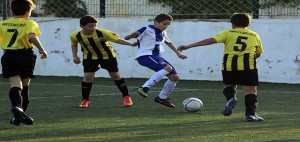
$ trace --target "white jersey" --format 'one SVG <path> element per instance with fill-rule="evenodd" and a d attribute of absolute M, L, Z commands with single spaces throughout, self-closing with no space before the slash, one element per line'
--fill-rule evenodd
<path fill-rule="evenodd" d="M 136 37 L 138 41 L 138 51 L 136 57 L 137 58 L 141 56 L 148 55 L 159 55 L 162 51 L 163 53 L 164 49 L 162 45 L 162 43 L 167 42 L 167 43 L 172 42 L 168 39 L 167 34 L 164 30 L 163 32 L 159 29 L 157 28 L 153 25 L 148 25 L 147 27 L 143 27 L 137 31 L 141 34 L 137 37 Z"/>

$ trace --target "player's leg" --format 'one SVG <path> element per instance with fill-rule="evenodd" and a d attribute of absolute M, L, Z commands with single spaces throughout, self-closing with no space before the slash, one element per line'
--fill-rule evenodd
<path fill-rule="evenodd" d="M 163 77 L 167 75 L 172 71 L 172 67 L 166 63 L 164 59 L 160 56 L 144 56 L 137 58 L 137 60 L 139 64 L 148 68 L 156 72 L 139 88 L 137 90 L 140 95 L 144 97 L 147 97 L 147 94 L 150 88 L 160 81 Z"/>
<path fill-rule="evenodd" d="M 129 107 L 132 106 L 133 103 L 129 94 L 128 87 L 126 83 L 124 78 L 123 78 L 119 72 L 118 67 L 118 63 L 116 59 L 117 58 L 112 58 L 114 59 L 104 60 L 100 62 L 101 67 L 107 70 L 111 78 L 114 82 L 117 87 L 122 94 L 123 99 L 123 103 L 125 107 Z"/>
<path fill-rule="evenodd" d="M 257 94 L 258 76 L 258 72 L 255 68 L 255 70 L 245 71 L 243 75 L 245 81 L 240 83 L 245 86 L 243 86 L 243 87 L 245 98 L 245 105 L 246 111 L 245 109 L 245 114 L 247 121 L 254 122 L 258 121 L 262 121 L 265 120 L 261 117 L 256 115 L 257 101 Z"/>
<path fill-rule="evenodd" d="M 175 108 L 175 105 L 170 102 L 170 100 L 169 96 L 175 87 L 178 80 L 179 80 L 179 76 L 176 74 L 170 74 L 166 77 L 168 77 L 168 79 L 165 83 L 163 88 L 159 95 L 154 99 L 155 102 L 160 103 L 168 107 Z"/>
<path fill-rule="evenodd" d="M 13 119 L 9 122 L 12 124 L 18 126 L 21 122 L 25 124 L 31 125 L 33 123 L 33 119 L 25 114 L 22 108 L 22 101 L 23 99 L 21 95 L 22 87 L 23 87 L 22 82 L 22 78 L 34 77 L 33 76 L 33 68 L 34 70 L 36 56 L 32 50 L 19 50 L 15 51 L 14 50 L 10 51 L 6 51 L 2 57 L 1 60 L 3 77 L 8 78 L 11 86 L 11 88 L 9 92 L 9 96 L 11 103 L 12 106 L 11 111 L 13 114 Z"/>
<path fill-rule="evenodd" d="M 100 69 L 99 66 L 99 61 L 97 60 L 83 60 L 84 76 L 84 77 L 81 83 L 81 89 L 82 97 L 81 104 L 78 106 L 81 108 L 88 108 L 90 103 L 90 94 L 92 87 L 92 83 L 94 79 L 95 73 L 96 71 Z"/>
<path fill-rule="evenodd" d="M 23 99 L 22 103 L 21 107 L 22 106 L 24 113 L 27 109 L 29 104 L 29 86 L 31 79 L 32 78 L 24 78 L 26 79 L 22 79 L 22 88 L 23 88 L 21 92 L 21 95 Z"/>
<path fill-rule="evenodd" d="M 169 74 L 167 76 L 168 80 L 166 81 L 162 90 L 159 95 L 154 100 L 154 101 L 162 104 L 168 107 L 175 108 L 175 105 L 170 102 L 169 100 L 169 96 L 175 87 L 177 82 L 179 79 L 179 77 L 175 69 L 169 62 L 164 59 L 164 62 L 168 65 L 164 67 L 164 70 L 168 70 L 169 72 Z"/>
<path fill-rule="evenodd" d="M 9 94 L 10 99 L 11 101 L 12 107 L 11 111 L 13 114 L 14 115 L 10 122 L 12 125 L 16 125 L 17 126 L 21 124 L 19 123 L 23 123 L 27 125 L 31 125 L 33 124 L 33 120 L 30 116 L 26 115 L 22 107 L 23 103 L 23 98 L 21 94 L 22 89 L 21 89 L 22 84 L 22 80 L 20 76 L 19 75 L 15 75 L 17 76 L 10 77 L 9 80 L 11 84 L 11 88 Z"/>
<path fill-rule="evenodd" d="M 92 83 L 94 79 L 95 73 L 96 72 L 85 72 L 84 75 L 83 81 L 81 82 L 81 86 L 82 100 L 80 105 L 78 106 L 81 108 L 88 108 L 90 103 L 90 95 L 92 87 Z"/>
<path fill-rule="evenodd" d="M 23 59 L 18 61 L 21 63 L 19 65 L 22 70 L 21 74 L 20 74 L 22 82 L 22 88 L 21 95 L 23 99 L 22 103 L 21 107 L 22 106 L 24 113 L 27 109 L 29 104 L 29 86 L 31 79 L 35 77 L 33 74 L 35 66 L 37 56 L 36 55 L 32 50 L 26 50 L 21 52 L 25 52 L 22 56 Z"/>
<path fill-rule="evenodd" d="M 222 71 L 223 81 L 224 86 L 223 91 L 223 93 L 227 101 L 224 107 L 223 111 L 223 115 L 226 116 L 230 116 L 232 114 L 233 110 L 237 103 L 236 92 L 237 85 L 236 84 L 238 78 L 237 77 L 238 72 L 228 71 Z"/>

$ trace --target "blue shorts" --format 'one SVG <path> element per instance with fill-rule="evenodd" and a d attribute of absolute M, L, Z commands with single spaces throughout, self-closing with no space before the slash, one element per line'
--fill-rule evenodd
<path fill-rule="evenodd" d="M 146 55 L 144 56 L 139 57 L 135 60 L 137 60 L 139 64 L 148 68 L 156 72 L 162 70 L 165 66 L 169 66 L 168 65 L 172 67 L 172 72 L 171 70 L 170 74 L 177 74 L 177 73 L 175 69 L 171 64 L 162 57 L 158 55 Z"/>

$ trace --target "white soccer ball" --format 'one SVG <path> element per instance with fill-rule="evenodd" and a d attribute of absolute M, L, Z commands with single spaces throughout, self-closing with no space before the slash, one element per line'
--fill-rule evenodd
<path fill-rule="evenodd" d="M 196 112 L 200 110 L 203 106 L 203 102 L 199 99 L 194 97 L 190 97 L 192 98 L 188 98 L 184 100 L 182 104 L 183 104 L 185 110 L 189 112 Z"/>

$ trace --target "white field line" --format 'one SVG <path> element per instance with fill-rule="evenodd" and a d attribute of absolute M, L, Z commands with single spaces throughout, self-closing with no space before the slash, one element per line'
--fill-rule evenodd
<path fill-rule="evenodd" d="M 217 90 L 211 89 L 194 89 L 180 88 L 176 88 L 172 91 L 175 92 L 212 92 L 219 92 L 219 94 L 223 93 L 221 89 L 215 89 Z M 38 97 L 32 97 L 29 99 L 47 99 L 52 98 L 50 99 L 61 98 L 68 98 L 81 97 L 81 95 L 79 94 L 77 95 L 72 95 L 56 96 Z M 274 91 L 267 91 L 259 90 L 258 93 L 263 93 L 268 92 L 266 93 L 284 94 L 299 94 L 300 96 L 300 92 L 281 91 L 278 90 Z M 30 85 L 35 86 L 66 86 L 66 84 L 41 84 L 33 83 Z M 120 95 L 120 92 L 115 92 L 117 93 L 98 94 L 93 94 L 90 96 L 99 96 L 116 95 Z M 114 88 L 117 86 L 99 85 L 93 85 L 93 87 L 102 87 L 107 88 L 111 87 Z M 160 89 L 158 88 L 152 87 L 154 88 L 150 91 L 152 92 L 156 92 L 156 93 L 160 92 Z M 67 86 L 79 87 L 82 85 L 68 85 Z M 131 88 L 134 89 L 138 87 L 132 87 L 128 86 L 128 88 Z M 0 84 L 8 84 L 10 83 L 6 83 L 0 82 Z M 136 92 L 130 92 L 130 94 L 134 94 Z M 236 91 L 240 92 L 243 90 L 238 90 Z M 7 99 L 0 99 L 1 100 L 9 100 Z"/>

